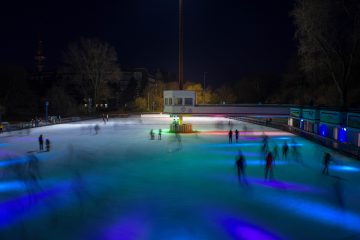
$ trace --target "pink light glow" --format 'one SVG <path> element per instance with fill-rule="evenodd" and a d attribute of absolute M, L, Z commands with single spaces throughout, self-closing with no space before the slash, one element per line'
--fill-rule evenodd
<path fill-rule="evenodd" d="M 250 132 L 239 132 L 239 137 L 244 136 L 261 136 L 265 135 L 270 136 L 293 136 L 293 134 L 285 132 L 279 131 L 252 131 Z M 198 132 L 201 134 L 208 135 L 228 135 L 228 131 L 227 130 L 225 131 L 218 130 L 216 131 L 202 131 Z M 234 135 L 234 130 L 233 133 Z"/>

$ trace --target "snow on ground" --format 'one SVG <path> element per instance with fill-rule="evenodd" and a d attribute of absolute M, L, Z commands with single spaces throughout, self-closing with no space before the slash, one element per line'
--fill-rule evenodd
<path fill-rule="evenodd" d="M 171 118 L 164 115 L 111 119 L 106 125 L 100 120 L 50 126 L 20 132 L 4 133 L 0 137 L 0 239 L 121 239 L 125 240 L 152 239 L 243 239 L 247 240 L 296 239 L 360 239 L 360 163 L 355 160 L 286 132 L 246 123 L 219 118 L 185 118 L 199 132 L 192 134 L 181 134 L 179 138 L 167 132 Z M 273 180 L 264 181 L 264 157 L 261 151 L 263 134 L 268 135 L 270 151 L 277 145 L 280 151 L 285 140 L 291 146 L 288 159 L 276 159 Z M 235 162 L 240 149 L 245 156 L 247 185 L 238 182 Z M 333 155 L 329 176 L 322 175 L 323 155 L 326 150 Z M 37 139 L 40 134 L 51 140 L 51 152 L 39 152 Z M 227 132 L 230 127 L 241 130 L 239 143 L 228 144 Z M 151 128 L 156 133 L 155 141 L 148 138 Z M 162 140 L 157 139 L 158 128 L 163 129 Z M 292 146 L 296 146 L 299 155 L 296 160 Z M 100 126 L 99 133 L 95 133 L 95 124 Z"/>

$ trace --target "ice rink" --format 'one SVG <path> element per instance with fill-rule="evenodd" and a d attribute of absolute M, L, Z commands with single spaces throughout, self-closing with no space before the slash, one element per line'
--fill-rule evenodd
<path fill-rule="evenodd" d="M 176 135 L 167 132 L 172 119 L 168 116 L 148 116 L 111 119 L 105 124 L 102 120 L 81 122 L 43 127 L 20 132 L 4 133 L 0 136 L 0 239 L 62 239 L 155 240 L 242 239 L 247 240 L 302 239 L 351 240 L 360 238 L 360 162 L 286 132 L 242 122 L 219 118 L 185 118 L 185 122 L 192 122 L 197 133 Z M 275 161 L 273 180 L 264 180 L 265 158 L 261 150 L 263 143 L 263 135 L 267 135 L 271 152 L 277 144 L 280 155 Z M 238 180 L 235 162 L 240 149 L 246 160 L 245 172 L 248 185 Z M 51 152 L 39 151 L 38 137 L 41 133 L 51 141 Z M 333 158 L 328 176 L 322 174 L 324 152 L 330 152 Z M 239 142 L 229 143 L 227 134 L 230 128 L 240 130 Z M 281 159 L 281 149 L 285 140 L 289 146 L 288 159 Z M 153 128 L 156 140 L 150 140 L 149 133 Z M 162 128 L 162 139 L 158 140 L 158 128 Z M 95 124 L 100 128 L 96 135 Z"/>

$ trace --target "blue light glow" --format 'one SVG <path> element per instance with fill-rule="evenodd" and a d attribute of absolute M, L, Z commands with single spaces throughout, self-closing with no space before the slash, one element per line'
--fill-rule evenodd
<path fill-rule="evenodd" d="M 0 192 L 17 191 L 23 190 L 25 188 L 25 184 L 24 186 L 23 182 L 17 181 L 11 181 L 9 182 L 4 182 L 0 183 Z"/>
<path fill-rule="evenodd" d="M 289 137 L 274 137 L 271 139 L 278 140 L 288 140 L 291 138 Z"/>
<path fill-rule="evenodd" d="M 209 211 L 211 214 L 208 213 L 206 218 L 214 219 L 217 224 L 223 227 L 227 235 L 231 237 L 231 239 L 254 240 L 254 239 L 259 240 L 277 240 L 282 238 L 269 231 L 265 229 L 260 226 L 253 224 L 245 220 L 229 215 L 217 213 Z"/>
<path fill-rule="evenodd" d="M 327 132 L 327 128 L 325 124 L 320 124 L 320 133 L 322 136 L 326 136 Z"/>
<path fill-rule="evenodd" d="M 294 214 L 310 219 L 334 226 L 360 233 L 360 216 L 351 212 L 345 212 L 341 209 L 335 206 L 327 204 L 323 202 L 319 203 L 304 199 L 290 196 L 291 195 L 282 195 L 281 198 L 270 195 L 263 195 L 262 201 L 263 200 L 276 206 L 283 209 L 290 211 Z"/>
<path fill-rule="evenodd" d="M 340 128 L 338 134 L 338 140 L 341 142 L 346 142 L 346 131 L 345 129 L 347 128 Z"/>
<path fill-rule="evenodd" d="M 330 169 L 337 171 L 352 172 L 360 172 L 360 169 L 355 167 L 350 166 L 346 166 L 334 165 L 335 166 L 330 166 Z"/>
<path fill-rule="evenodd" d="M 13 165 L 26 163 L 28 160 L 27 158 L 23 157 L 15 157 L 17 158 L 13 158 L 8 160 L 4 160 L 0 162 L 0 167 L 5 167 Z"/>

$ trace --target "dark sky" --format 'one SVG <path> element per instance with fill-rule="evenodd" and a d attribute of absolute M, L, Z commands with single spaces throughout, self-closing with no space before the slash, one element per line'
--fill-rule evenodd
<path fill-rule="evenodd" d="M 145 67 L 151 69 L 160 68 L 170 72 L 177 73 L 178 55 L 178 0 L 119 0 L 97 1 L 7 1 L 1 4 L 0 15 L 1 38 L 0 63 L 21 65 L 30 68 L 34 67 L 34 57 L 39 37 L 44 41 L 44 50 L 47 57 L 46 69 L 52 69 L 61 64 L 61 56 L 68 43 L 77 40 L 81 37 L 96 37 L 113 45 L 117 51 L 120 64 L 124 66 Z M 202 81 L 203 71 L 208 72 L 207 79 L 214 84 L 237 80 L 246 75 L 260 73 L 282 73 L 286 67 L 290 58 L 296 54 L 296 43 L 294 39 L 294 28 L 289 13 L 294 2 L 290 0 L 184 0 L 185 8 L 185 78 L 192 81 Z"/>

